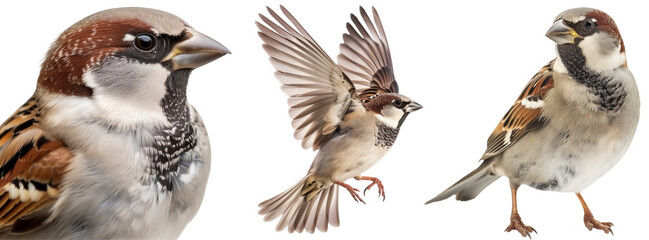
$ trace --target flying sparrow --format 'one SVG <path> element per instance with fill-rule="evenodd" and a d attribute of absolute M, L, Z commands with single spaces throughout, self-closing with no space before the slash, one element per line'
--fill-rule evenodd
<path fill-rule="evenodd" d="M 314 232 L 316 227 L 321 231 L 327 231 L 329 225 L 339 226 L 338 202 L 338 186 L 344 187 L 352 196 L 354 200 L 363 202 L 357 190 L 344 182 L 350 178 L 372 181 L 365 190 L 377 185 L 380 196 L 385 197 L 382 182 L 377 178 L 360 175 L 381 159 L 393 145 L 401 126 L 408 114 L 423 107 L 404 95 L 399 94 L 394 75 L 387 39 L 377 12 L 373 8 L 374 24 L 361 6 L 360 12 L 364 26 L 355 15 L 351 15 L 353 24 L 347 23 L 348 34 L 344 34 L 337 65 L 333 61 L 288 11 L 282 5 L 281 10 L 293 27 L 272 10 L 268 10 L 275 22 L 260 14 L 260 18 L 266 25 L 256 22 L 264 49 L 270 56 L 270 61 L 277 71 L 275 75 L 282 84 L 282 89 L 289 97 L 289 111 L 295 131 L 295 138 L 302 141 L 302 148 L 319 150 L 306 176 L 286 191 L 259 204 L 261 208 L 259 214 L 265 215 L 264 220 L 269 221 L 281 216 L 275 230 L 280 231 L 287 227 L 289 232 Z"/>
<path fill-rule="evenodd" d="M 0 207 L 0 238 L 143 239 L 177 238 L 201 205 L 210 168 L 210 146 L 205 128 L 199 115 L 186 100 L 186 88 L 191 71 L 228 53 L 227 49 L 212 39 L 196 31 L 178 17 L 158 10 L 142 8 L 120 8 L 101 11 L 83 19 L 64 31 L 52 45 L 43 62 L 35 94 L 0 126 Z"/>
<path fill-rule="evenodd" d="M 509 178 L 512 196 L 511 222 L 506 231 L 516 230 L 523 236 L 529 236 L 535 229 L 522 223 L 516 207 L 516 192 L 519 186 L 524 184 L 540 190 L 576 193 L 584 209 L 584 223 L 589 230 L 596 228 L 612 234 L 612 223 L 596 221 L 580 193 L 584 189 L 614 166 L 624 154 L 632 141 L 638 121 L 640 101 L 635 80 L 627 66 L 624 44 L 619 31 L 612 18 L 604 12 L 589 8 L 568 9 L 558 15 L 546 36 L 556 42 L 557 57 L 539 71 L 529 82 L 514 104 L 505 115 L 489 138 L 486 151 L 482 157 L 483 162 L 479 167 L 427 203 L 443 200 L 453 195 L 460 201 L 472 200 L 491 183 L 503 175 Z"/>

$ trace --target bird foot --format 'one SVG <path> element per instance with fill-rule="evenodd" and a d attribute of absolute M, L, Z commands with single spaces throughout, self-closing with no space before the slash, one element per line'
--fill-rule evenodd
<path fill-rule="evenodd" d="M 343 187 L 349 191 L 353 198 L 356 202 L 363 202 L 361 203 L 366 204 L 364 201 L 357 192 L 359 192 L 359 190 L 350 186 L 350 185 L 344 183 L 340 181 L 336 181 L 335 184 L 337 184 Z"/>
<path fill-rule="evenodd" d="M 614 224 L 610 222 L 601 222 L 597 220 L 593 217 L 592 213 L 588 212 L 584 214 L 584 223 L 590 232 L 593 228 L 602 230 L 607 234 L 610 232 L 613 236 L 613 232 L 611 228 Z"/>
<path fill-rule="evenodd" d="M 531 240 L 531 234 L 532 232 L 537 233 L 535 229 L 533 227 L 525 225 L 522 221 L 520 215 L 517 213 L 513 213 L 511 216 L 510 221 L 511 219 L 510 225 L 506 228 L 505 232 L 509 232 L 512 230 L 516 230 L 524 237 L 529 237 Z"/>
<path fill-rule="evenodd" d="M 385 201 L 385 192 L 384 187 L 382 183 L 378 178 L 374 177 L 364 177 L 366 176 L 355 178 L 358 180 L 368 180 L 373 182 L 364 189 L 364 195 L 365 195 L 367 190 L 371 189 L 374 185 L 377 185 L 378 189 L 379 197 L 383 196 L 383 201 Z"/>

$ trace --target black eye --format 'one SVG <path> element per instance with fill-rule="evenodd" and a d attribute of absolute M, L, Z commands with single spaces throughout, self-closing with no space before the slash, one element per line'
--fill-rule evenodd
<path fill-rule="evenodd" d="M 397 100 L 393 100 L 393 103 L 395 107 L 399 109 L 403 109 L 408 103 L 404 101 L 403 101 L 400 99 L 395 99 Z"/>
<path fill-rule="evenodd" d="M 152 50 L 155 46 L 156 45 L 156 41 L 154 37 L 152 35 L 148 34 L 138 34 L 140 35 L 136 36 L 133 42 L 134 46 L 138 49 L 142 51 L 148 51 Z"/>
<path fill-rule="evenodd" d="M 588 19 L 590 20 L 585 21 L 584 26 L 585 30 L 592 30 L 595 26 L 595 24 L 591 21 L 593 20 Z"/>

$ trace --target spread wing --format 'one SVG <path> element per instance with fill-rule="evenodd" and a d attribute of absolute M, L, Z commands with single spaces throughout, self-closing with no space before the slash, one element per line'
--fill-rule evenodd
<path fill-rule="evenodd" d="M 18 219 L 53 203 L 59 192 L 58 188 L 61 182 L 62 175 L 71 155 L 67 148 L 60 142 L 46 136 L 43 130 L 39 128 L 37 117 L 39 110 L 36 99 L 32 98 L 22 106 L 6 121 L 0 127 L 0 187 L 0 229 L 5 227 L 12 226 L 12 232 L 21 231 L 36 227 L 32 224 L 40 225 L 40 221 L 22 222 Z"/>
<path fill-rule="evenodd" d="M 340 46 L 340 53 L 338 56 L 338 63 L 340 67 L 350 78 L 357 88 L 362 90 L 360 95 L 361 99 L 366 99 L 377 94 L 384 93 L 398 93 L 398 86 L 395 80 L 389 46 L 380 18 L 375 8 L 372 9 L 375 25 L 362 7 L 360 7 L 360 11 L 361 17 L 366 26 L 366 28 L 353 13 L 351 16 L 352 24 L 348 22 L 346 26 L 349 33 L 343 34 L 343 42 Z"/>
<path fill-rule="evenodd" d="M 289 12 L 281 5 L 281 10 L 294 27 L 289 24 L 271 9 L 267 8 L 274 21 L 260 14 L 260 18 L 267 26 L 257 22 L 258 34 L 264 43 L 263 47 L 270 57 L 270 61 L 277 71 L 275 75 L 282 84 L 282 89 L 289 97 L 288 102 L 290 106 L 289 114 L 293 120 L 292 125 L 295 130 L 294 138 L 302 141 L 302 147 L 306 149 L 311 147 L 315 150 L 319 148 L 330 139 L 331 135 L 337 128 L 354 98 L 355 89 L 352 83 L 324 51 Z"/>
<path fill-rule="evenodd" d="M 505 115 L 489 138 L 487 144 L 487 149 L 481 159 L 486 159 L 499 154 L 506 150 L 528 132 L 543 125 L 545 120 L 541 115 L 544 103 L 544 98 L 548 91 L 553 88 L 554 84 L 552 74 L 553 72 L 551 68 L 553 61 L 543 67 L 528 83 L 514 104 Z"/>

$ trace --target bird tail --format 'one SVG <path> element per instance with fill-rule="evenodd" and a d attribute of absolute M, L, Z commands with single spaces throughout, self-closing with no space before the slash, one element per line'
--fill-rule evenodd
<path fill-rule="evenodd" d="M 456 195 L 456 199 L 462 201 L 467 201 L 474 198 L 485 188 L 501 176 L 495 174 L 492 170 L 492 159 L 487 159 L 477 168 L 444 191 L 425 203 L 426 204 L 443 200 L 448 198 L 453 195 Z"/>
<path fill-rule="evenodd" d="M 321 232 L 326 232 L 330 223 L 333 226 L 339 226 L 338 198 L 338 186 L 334 184 L 325 189 L 312 175 L 308 175 L 287 190 L 259 204 L 260 209 L 259 214 L 264 216 L 264 221 L 271 221 L 280 216 L 282 216 L 276 227 L 276 231 L 281 231 L 287 227 L 290 233 L 296 231 L 300 233 L 305 230 L 310 233 L 314 233 L 316 226 Z"/>

